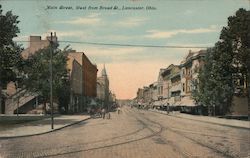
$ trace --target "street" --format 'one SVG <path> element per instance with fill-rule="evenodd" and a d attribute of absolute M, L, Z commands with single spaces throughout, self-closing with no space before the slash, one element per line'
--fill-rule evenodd
<path fill-rule="evenodd" d="M 135 108 L 124 107 L 119 115 L 115 112 L 111 112 L 111 119 L 105 119 L 99 118 L 91 119 L 69 127 L 51 133 L 35 136 L 0 140 L 0 158 L 11 157 L 12 158 L 23 157 L 76 157 L 99 158 L 153 158 L 196 157 L 248 157 L 250 149 L 249 136 L 249 129 L 231 127 L 179 118 L 172 116 L 165 115 L 150 111 L 143 110 L 139 110 Z"/>

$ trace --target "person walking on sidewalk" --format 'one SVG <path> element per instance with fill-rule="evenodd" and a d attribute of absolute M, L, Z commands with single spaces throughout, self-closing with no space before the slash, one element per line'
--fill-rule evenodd
<path fill-rule="evenodd" d="M 121 108 L 119 106 L 117 109 L 118 115 L 121 113 Z"/>
<path fill-rule="evenodd" d="M 105 119 L 105 115 L 106 111 L 104 107 L 101 111 L 102 115 L 102 118 Z"/>

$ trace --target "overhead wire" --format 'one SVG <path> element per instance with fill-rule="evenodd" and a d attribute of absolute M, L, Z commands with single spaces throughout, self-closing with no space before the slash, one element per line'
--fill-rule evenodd
<path fill-rule="evenodd" d="M 154 48 L 197 48 L 206 49 L 212 46 L 190 46 L 174 45 L 154 45 L 138 44 L 128 44 L 114 43 L 110 43 L 94 42 L 78 41 L 63 40 L 59 40 L 61 41 L 58 41 L 58 43 L 64 43 L 81 44 L 94 45 L 105 46 L 109 46 L 126 47 L 137 47 Z M 14 42 L 18 42 L 20 43 L 25 42 L 29 42 L 31 41 L 17 40 Z M 39 40 L 38 42 L 40 42 Z"/>

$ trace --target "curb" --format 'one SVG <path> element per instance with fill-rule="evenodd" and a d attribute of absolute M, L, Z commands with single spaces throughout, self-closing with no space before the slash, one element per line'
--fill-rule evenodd
<path fill-rule="evenodd" d="M 168 115 L 166 114 L 161 112 L 153 111 L 149 110 L 149 111 L 157 113 L 164 115 L 170 116 L 178 118 L 191 120 L 194 121 L 202 122 L 212 124 L 219 125 L 227 127 L 235 128 L 240 129 L 250 130 L 250 127 L 243 127 L 231 125 L 229 125 L 218 123 L 206 121 L 193 119 L 189 118 L 179 117 L 181 116 L 171 115 L 172 114 Z"/>
<path fill-rule="evenodd" d="M 87 120 L 91 119 L 91 117 L 89 117 L 84 119 L 83 119 L 79 121 L 74 122 L 72 123 L 58 128 L 44 132 L 33 134 L 24 135 L 14 136 L 7 136 L 5 137 L 6 136 L 1 137 L 0 135 L 0 140 L 9 139 L 21 138 L 25 137 L 36 136 L 50 133 L 55 132 L 70 126 L 80 123 Z"/>

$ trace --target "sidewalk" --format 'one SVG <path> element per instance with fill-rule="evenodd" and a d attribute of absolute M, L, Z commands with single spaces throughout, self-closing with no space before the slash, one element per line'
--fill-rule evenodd
<path fill-rule="evenodd" d="M 51 118 L 46 118 L 41 120 L 23 123 L 17 124 L 4 125 L 0 124 L 0 139 L 9 138 L 21 137 L 28 136 L 43 134 L 47 133 L 64 128 L 65 127 L 75 124 L 88 119 L 91 118 L 87 115 L 61 115 L 54 118 L 54 128 L 52 131 L 51 126 Z"/>
<path fill-rule="evenodd" d="M 180 118 L 185 119 L 187 119 L 191 120 L 204 122 L 209 123 L 217 124 L 225 126 L 240 128 L 243 128 L 250 129 L 250 121 L 246 121 L 230 119 L 220 118 L 207 116 L 195 115 L 187 114 L 176 112 L 170 112 L 168 115 L 171 116 Z M 167 112 L 165 111 L 154 110 L 150 109 L 150 111 L 156 112 L 158 113 L 167 114 Z"/>

